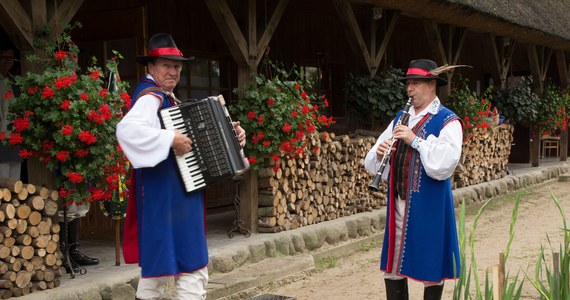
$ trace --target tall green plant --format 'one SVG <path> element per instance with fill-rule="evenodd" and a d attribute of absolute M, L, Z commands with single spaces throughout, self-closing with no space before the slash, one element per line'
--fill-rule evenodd
<path fill-rule="evenodd" d="M 534 287 L 545 300 L 563 300 L 570 299 L 570 232 L 568 229 L 564 210 L 557 198 L 551 193 L 552 198 L 558 208 L 563 220 L 563 226 L 564 240 L 563 245 L 560 245 L 559 250 L 560 258 L 557 266 L 555 264 L 551 270 L 546 261 L 544 247 L 542 247 L 538 257 L 535 272 L 535 280 L 531 279 L 529 275 L 525 273 L 525 275 Z M 555 255 L 553 250 L 551 257 Z"/>
<path fill-rule="evenodd" d="M 400 69 L 390 68 L 377 76 L 371 77 L 367 76 L 355 77 L 351 75 L 351 79 L 346 84 L 346 92 L 350 110 L 352 115 L 365 125 L 369 125 L 370 117 L 381 123 L 385 123 L 392 119 L 398 111 L 403 108 L 407 100 L 406 92 L 404 83 L 399 80 L 403 77 L 403 73 Z"/>
<path fill-rule="evenodd" d="M 459 226 L 460 256 L 463 263 L 459 279 L 456 282 L 453 293 L 453 299 L 457 300 L 462 299 L 493 299 L 493 286 L 490 280 L 488 271 L 485 272 L 485 278 L 484 289 L 482 292 L 477 269 L 477 265 L 475 251 L 475 231 L 477 227 L 479 219 L 490 203 L 491 199 L 484 203 L 478 211 L 474 219 L 469 235 L 467 237 L 465 226 L 465 203 L 461 204 L 459 219 Z M 518 278 L 518 274 L 512 279 L 507 272 L 502 290 L 502 299 L 519 299 L 522 292 L 523 280 L 517 287 Z M 505 251 L 505 264 L 506 264 L 510 247 L 514 237 L 514 230 L 518 214 L 518 210 L 522 195 L 519 191 L 516 196 L 509 233 L 509 239 Z M 469 244 L 471 258 L 468 270 L 466 272 L 466 265 L 467 239 Z M 475 296 L 473 297 L 470 292 L 472 279 L 474 282 Z"/>

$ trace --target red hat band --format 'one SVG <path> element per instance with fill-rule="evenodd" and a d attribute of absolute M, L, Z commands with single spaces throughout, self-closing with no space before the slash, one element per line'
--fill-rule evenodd
<path fill-rule="evenodd" d="M 415 75 L 431 77 L 436 77 L 428 71 L 425 70 L 420 68 L 409 68 L 407 72 L 407 75 Z"/>
<path fill-rule="evenodd" d="M 181 51 L 179 49 L 170 47 L 165 47 L 163 48 L 159 48 L 153 49 L 148 51 L 148 56 L 157 57 L 167 55 L 173 55 L 183 57 L 183 55 Z"/>

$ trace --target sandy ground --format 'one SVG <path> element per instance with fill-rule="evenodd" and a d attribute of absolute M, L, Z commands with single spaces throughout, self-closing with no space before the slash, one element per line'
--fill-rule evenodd
<path fill-rule="evenodd" d="M 523 191 L 527 194 L 522 196 L 515 228 L 515 235 L 507 261 L 506 270 L 513 277 L 520 272 L 519 278 L 524 277 L 523 269 L 534 279 L 534 269 L 541 247 L 545 246 L 547 255 L 551 253 L 547 238 L 548 236 L 554 249 L 558 250 L 563 238 L 563 217 L 552 199 L 551 192 L 557 197 L 566 212 L 570 212 L 570 182 L 551 182 L 546 184 Z M 266 292 L 270 294 L 292 297 L 299 300 L 368 299 L 386 299 L 382 274 L 379 270 L 379 260 L 380 250 L 379 245 L 371 245 L 370 249 L 365 248 L 350 257 L 332 258 L 316 264 L 324 269 L 313 276 L 304 280 L 277 287 Z M 478 221 L 474 235 L 475 245 L 475 254 L 481 291 L 484 292 L 485 270 L 492 274 L 492 267 L 498 263 L 500 252 L 504 252 L 507 245 L 514 206 L 514 196 L 510 196 L 493 200 L 487 207 Z M 423 299 L 423 284 L 410 281 L 410 299 Z M 468 207 L 465 221 L 467 234 L 471 231 L 478 207 Z M 522 299 L 539 299 L 538 294 L 530 283 L 525 280 Z M 451 299 L 456 281 L 446 281 L 443 299 Z M 475 291 L 470 294 L 475 297 Z M 547 261 L 551 266 L 551 259 Z M 472 286 L 476 285 L 472 279 Z"/>

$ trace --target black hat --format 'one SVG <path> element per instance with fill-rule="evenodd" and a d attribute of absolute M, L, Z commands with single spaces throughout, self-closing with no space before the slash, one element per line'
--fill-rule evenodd
<path fill-rule="evenodd" d="M 146 65 L 150 61 L 157 58 L 162 58 L 172 60 L 181 61 L 185 61 L 190 60 L 195 58 L 193 57 L 185 58 L 182 53 L 177 47 L 173 39 L 170 34 L 162 33 L 157 33 L 150 38 L 148 47 L 147 56 L 137 56 L 136 61 L 144 65 Z"/>
<path fill-rule="evenodd" d="M 443 86 L 448 83 L 446 79 L 440 77 L 436 74 L 431 73 L 431 71 L 437 68 L 437 64 L 434 61 L 426 59 L 419 59 L 411 61 L 407 72 L 405 77 L 400 79 L 400 81 L 405 81 L 409 79 L 437 79 L 437 86 Z"/>

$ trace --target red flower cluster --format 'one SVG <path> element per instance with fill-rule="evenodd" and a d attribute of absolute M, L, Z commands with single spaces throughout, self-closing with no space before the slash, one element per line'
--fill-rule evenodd
<path fill-rule="evenodd" d="M 80 131 L 79 135 L 78 136 L 79 140 L 89 145 L 94 143 L 98 140 L 97 139 L 94 134 L 91 133 L 87 131 Z"/>
<path fill-rule="evenodd" d="M 118 147 L 114 132 L 116 125 L 121 118 L 126 105 L 130 105 L 131 99 L 126 91 L 127 83 L 117 80 L 117 89 L 110 91 L 104 88 L 102 78 L 105 74 L 99 66 L 89 66 L 84 74 L 80 74 L 81 70 L 68 56 L 75 51 L 69 42 L 69 37 L 64 35 L 51 44 L 40 47 L 48 51 L 55 48 L 60 49 L 46 54 L 29 61 L 43 63 L 37 70 L 46 70 L 37 74 L 28 73 L 16 77 L 15 83 L 21 92 L 17 101 L 11 102 L 8 129 L 12 133 L 0 132 L 0 139 L 4 145 L 16 145 L 20 148 L 19 155 L 24 158 L 36 157 L 54 173 L 60 196 L 67 202 L 77 202 L 110 200 L 118 186 L 118 177 L 125 174 L 126 159 Z M 117 71 L 118 61 L 107 61 L 105 70 Z M 7 94 L 3 97 L 12 98 L 13 94 Z"/>
<path fill-rule="evenodd" d="M 246 85 L 240 88 L 244 93 L 244 98 L 230 108 L 234 117 L 241 121 L 241 125 L 246 131 L 251 133 L 250 142 L 246 144 L 245 150 L 248 154 L 250 163 L 255 168 L 268 164 L 272 164 L 275 171 L 280 168 L 279 160 L 284 157 L 291 158 L 310 154 L 312 145 L 309 141 L 309 136 L 314 133 L 322 126 L 328 126 L 334 122 L 331 117 L 321 116 L 318 104 L 323 103 L 326 108 L 329 104 L 324 96 L 311 95 L 304 87 L 310 84 L 304 80 L 294 81 L 286 81 L 296 76 L 284 75 L 288 72 L 277 70 L 271 74 L 279 74 L 278 77 L 268 78 L 259 74 L 255 81 L 257 86 Z M 300 76 L 296 78 L 304 78 Z"/>
<path fill-rule="evenodd" d="M 75 84 L 75 83 L 77 79 L 77 76 L 74 72 L 74 74 L 70 76 L 66 76 L 59 78 L 57 78 L 54 84 L 54 85 L 56 88 L 57 89 L 62 89 L 67 87 L 70 85 Z"/>

